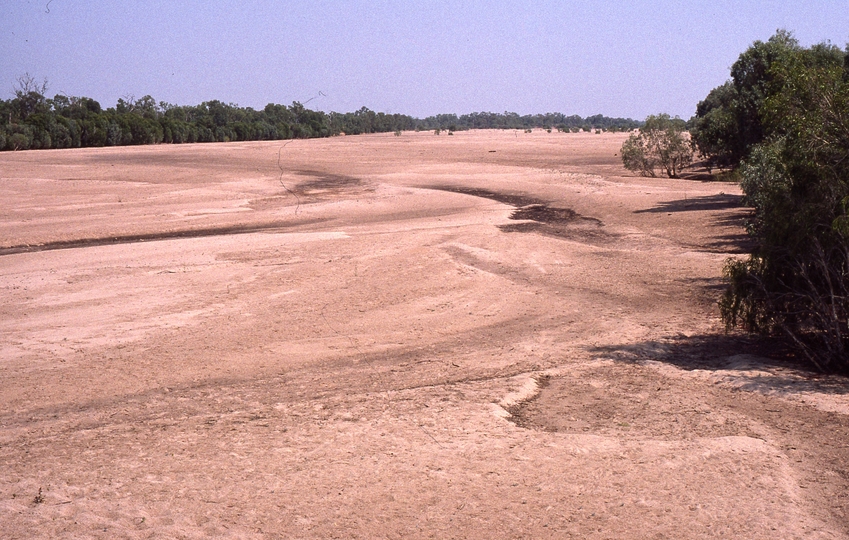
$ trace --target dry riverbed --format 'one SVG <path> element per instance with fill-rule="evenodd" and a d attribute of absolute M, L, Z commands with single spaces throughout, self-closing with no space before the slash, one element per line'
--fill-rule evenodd
<path fill-rule="evenodd" d="M 626 135 L 472 131 L 453 134 L 412 133 L 288 141 L 0 153 L 0 461 L 0 537 L 14 538 L 849 538 L 849 383 L 807 371 L 779 347 L 723 331 L 716 307 L 723 261 L 748 249 L 738 186 L 726 183 L 634 177 L 622 168 L 617 153 Z"/>

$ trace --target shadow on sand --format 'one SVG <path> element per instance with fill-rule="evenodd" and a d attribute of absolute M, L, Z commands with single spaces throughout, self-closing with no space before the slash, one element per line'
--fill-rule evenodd
<path fill-rule="evenodd" d="M 717 215 L 713 220 L 712 226 L 735 229 L 740 232 L 714 236 L 712 241 L 697 246 L 707 251 L 721 253 L 737 254 L 752 253 L 757 247 L 756 241 L 744 231 L 746 220 L 751 214 L 751 209 L 741 206 L 742 195 L 720 194 L 691 198 L 687 198 L 661 202 L 653 207 L 635 211 L 634 214 L 653 213 L 670 213 L 701 211 L 715 212 L 733 210 Z"/>
<path fill-rule="evenodd" d="M 720 193 L 720 194 L 666 201 L 661 202 L 657 205 L 651 208 L 641 210 L 637 210 L 633 213 L 664 213 L 694 211 L 714 211 L 725 210 L 735 208 L 741 208 L 742 196 L 738 195 Z"/>
<path fill-rule="evenodd" d="M 683 334 L 660 339 L 622 345 L 593 347 L 588 351 L 595 356 L 631 363 L 649 360 L 661 362 L 686 370 L 758 372 L 757 379 L 760 384 L 768 384 L 772 389 L 798 388 L 800 377 L 814 384 L 819 392 L 845 395 L 849 393 L 849 378 L 821 373 L 797 354 L 787 343 L 779 339 L 743 335 L 738 333 L 717 333 L 687 336 Z M 797 377 L 789 378 L 781 373 L 793 372 Z"/>

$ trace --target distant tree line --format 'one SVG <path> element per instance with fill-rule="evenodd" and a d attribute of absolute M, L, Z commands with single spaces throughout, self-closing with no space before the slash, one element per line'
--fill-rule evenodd
<path fill-rule="evenodd" d="M 804 355 L 822 369 L 849 372 L 849 160 L 849 52 L 828 43 L 803 48 L 791 34 L 781 30 L 766 42 L 756 41 L 731 67 L 731 80 L 709 92 L 690 124 L 693 144 L 709 165 L 733 170 L 745 193 L 744 203 L 754 209 L 747 230 L 758 241 L 758 248 L 746 260 L 730 259 L 725 269 L 730 286 L 719 307 L 726 324 L 764 333 L 785 335 Z"/>
<path fill-rule="evenodd" d="M 535 128 L 554 129 L 565 132 L 570 131 L 574 132 L 599 130 L 606 131 L 631 131 L 640 127 L 643 123 L 627 118 L 613 118 L 600 115 L 589 116 L 585 118 L 577 115 L 567 116 L 561 113 L 552 113 L 528 115 L 521 115 L 511 112 L 498 113 L 486 112 L 477 112 L 458 116 L 454 114 L 442 114 L 428 117 L 422 120 L 418 120 L 417 128 L 427 130 L 439 129 L 453 131 L 459 131 L 471 129 L 531 129 Z"/>
<path fill-rule="evenodd" d="M 599 115 L 586 118 L 556 114 L 518 116 L 514 113 L 476 113 L 460 116 L 448 114 L 419 119 L 406 115 L 375 112 L 364 107 L 355 112 L 344 113 L 313 111 L 296 102 L 291 105 L 269 104 L 259 110 L 213 100 L 194 106 L 181 106 L 157 101 L 149 95 L 139 98 L 120 98 L 115 107 L 103 109 L 100 103 L 90 98 L 56 95 L 52 98 L 46 97 L 47 82 L 39 83 L 28 76 L 20 77 L 13 99 L 0 100 L 0 150 L 15 150 L 90 147 L 175 143 L 244 141 L 326 137 L 341 134 L 357 134 L 440 129 L 450 130 L 481 129 L 557 128 L 563 130 L 591 129 L 626 130 L 638 127 L 639 123 L 629 119 L 610 118 Z"/>
<path fill-rule="evenodd" d="M 326 113 L 309 110 L 297 102 L 289 106 L 270 104 L 260 111 L 218 101 L 209 101 L 196 106 L 180 106 L 156 101 L 150 96 L 119 99 L 115 107 L 107 109 L 91 98 L 57 95 L 50 99 L 45 96 L 46 83 L 35 83 L 29 76 L 20 79 L 13 99 L 0 101 L 0 149 L 11 150 L 115 146 L 169 143 L 214 142 L 323 137 L 333 134 Z"/>

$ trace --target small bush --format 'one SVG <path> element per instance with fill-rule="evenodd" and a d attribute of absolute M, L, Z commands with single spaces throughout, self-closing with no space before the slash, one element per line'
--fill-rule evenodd
<path fill-rule="evenodd" d="M 632 135 L 624 142 L 620 152 L 623 164 L 628 169 L 636 172 L 644 176 L 657 177 L 656 169 L 661 168 L 671 178 L 678 178 L 680 171 L 692 162 L 693 153 L 685 132 L 685 124 L 680 118 L 671 118 L 667 113 L 655 116 L 650 116 L 646 119 L 644 127 L 637 133 Z"/>

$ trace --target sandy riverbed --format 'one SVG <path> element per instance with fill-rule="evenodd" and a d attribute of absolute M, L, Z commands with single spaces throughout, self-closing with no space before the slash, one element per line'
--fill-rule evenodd
<path fill-rule="evenodd" d="M 0 531 L 5 538 L 842 538 L 849 538 L 849 384 L 794 368 L 779 350 L 721 329 L 716 308 L 723 260 L 747 249 L 738 186 L 725 183 L 633 177 L 615 156 L 626 135 L 473 131 L 453 134 L 411 133 L 293 141 L 0 153 L 0 401 Z"/>

